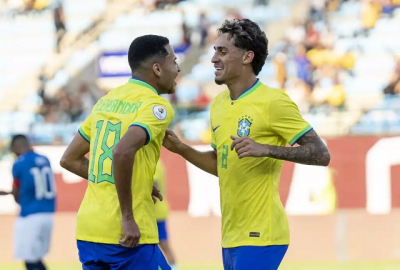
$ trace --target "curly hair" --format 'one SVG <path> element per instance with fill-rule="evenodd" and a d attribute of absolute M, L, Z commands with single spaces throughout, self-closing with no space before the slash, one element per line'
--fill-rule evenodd
<path fill-rule="evenodd" d="M 218 30 L 219 35 L 229 33 L 228 40 L 234 38 L 234 45 L 239 48 L 243 49 L 247 51 L 254 51 L 254 58 L 251 64 L 255 75 L 258 75 L 262 68 L 265 63 L 266 59 L 268 55 L 268 40 L 264 31 L 262 31 L 258 25 L 254 22 L 248 19 L 235 19 L 231 20 L 226 20 L 223 24 Z"/>

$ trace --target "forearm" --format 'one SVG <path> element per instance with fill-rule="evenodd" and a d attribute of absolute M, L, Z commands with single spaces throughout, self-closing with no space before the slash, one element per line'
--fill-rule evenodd
<path fill-rule="evenodd" d="M 88 179 L 89 160 L 88 158 L 84 156 L 79 160 L 61 160 L 60 164 L 61 164 L 62 167 L 71 172 L 85 179 Z"/>
<path fill-rule="evenodd" d="M 129 155 L 125 155 L 121 157 L 114 155 L 113 165 L 114 177 L 115 184 L 120 205 L 121 214 L 124 219 L 133 219 L 132 196 L 132 192 L 131 188 L 132 182 L 132 173 L 134 161 L 134 154 Z"/>
<path fill-rule="evenodd" d="M 0 196 L 9 195 L 10 193 L 9 192 L 1 191 L 0 192 Z"/>
<path fill-rule="evenodd" d="M 265 156 L 272 158 L 308 165 L 327 166 L 330 161 L 330 155 L 328 150 L 325 146 L 305 145 L 297 147 L 282 147 L 276 146 L 266 145 L 267 150 L 267 154 Z"/>
<path fill-rule="evenodd" d="M 179 154 L 185 159 L 200 169 L 216 176 L 218 176 L 217 167 L 218 167 L 217 154 L 213 151 L 204 152 L 198 151 L 191 147 L 185 144 L 184 144 L 178 153 Z"/>

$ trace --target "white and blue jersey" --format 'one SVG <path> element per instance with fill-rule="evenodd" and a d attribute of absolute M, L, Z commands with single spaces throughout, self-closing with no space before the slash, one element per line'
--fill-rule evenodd
<path fill-rule="evenodd" d="M 19 188 L 19 202 L 21 210 L 20 215 L 21 217 L 25 217 L 29 215 L 41 213 L 52 213 L 55 211 L 56 191 L 54 177 L 49 160 L 44 156 L 38 154 L 32 151 L 30 151 L 18 157 L 12 168 L 12 172 L 14 180 L 14 184 Z"/>

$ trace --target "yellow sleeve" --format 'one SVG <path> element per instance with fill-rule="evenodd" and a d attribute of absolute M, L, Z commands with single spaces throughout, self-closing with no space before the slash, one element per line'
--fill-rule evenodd
<path fill-rule="evenodd" d="M 172 121 L 174 116 L 174 112 L 171 105 L 167 101 L 163 102 L 161 101 L 157 103 L 152 103 L 143 108 L 139 113 L 139 115 L 130 126 L 140 126 L 146 131 L 148 139 L 146 145 L 152 141 L 156 137 L 161 133 L 164 133 Z"/>
<path fill-rule="evenodd" d="M 213 109 L 213 105 L 215 101 L 215 99 L 214 99 L 211 104 L 210 111 L 210 117 L 211 133 L 211 145 L 214 150 L 217 150 L 217 145 L 215 137 L 215 132 L 218 127 L 216 127 L 213 125 L 212 118 L 213 112 L 212 114 Z"/>
<path fill-rule="evenodd" d="M 213 149 L 217 150 L 216 142 L 215 137 L 215 127 L 212 125 L 212 121 L 211 124 L 211 145 Z"/>
<path fill-rule="evenodd" d="M 281 92 L 271 100 L 269 108 L 269 126 L 272 131 L 282 137 L 292 146 L 305 134 L 313 129 L 301 116 L 297 106 L 289 97 L 286 93 Z"/>
<path fill-rule="evenodd" d="M 78 131 L 81 136 L 90 143 L 91 133 L 91 118 L 92 120 L 91 114 L 90 114 L 81 125 Z"/>

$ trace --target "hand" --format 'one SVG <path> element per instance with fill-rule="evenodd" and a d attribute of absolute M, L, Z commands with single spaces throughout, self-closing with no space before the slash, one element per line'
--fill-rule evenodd
<path fill-rule="evenodd" d="M 167 129 L 165 133 L 165 136 L 163 142 L 163 146 L 170 151 L 174 153 L 178 153 L 180 148 L 184 145 L 183 144 L 179 139 L 177 135 L 171 130 Z"/>
<path fill-rule="evenodd" d="M 124 218 L 123 216 L 121 223 L 124 234 L 124 238 L 123 239 L 119 239 L 119 242 L 123 247 L 132 248 L 138 245 L 141 234 L 138 226 L 133 218 Z"/>
<path fill-rule="evenodd" d="M 163 201 L 163 197 L 159 190 L 153 185 L 152 196 L 152 198 L 155 205 L 156 201 L 156 197 L 157 198 L 161 201 Z"/>
<path fill-rule="evenodd" d="M 267 156 L 266 151 L 267 153 L 267 145 L 265 145 L 257 143 L 248 137 L 247 136 L 241 137 L 230 136 L 233 141 L 231 145 L 231 150 L 235 149 L 238 155 L 239 159 L 243 158 L 244 157 L 263 157 Z"/>

